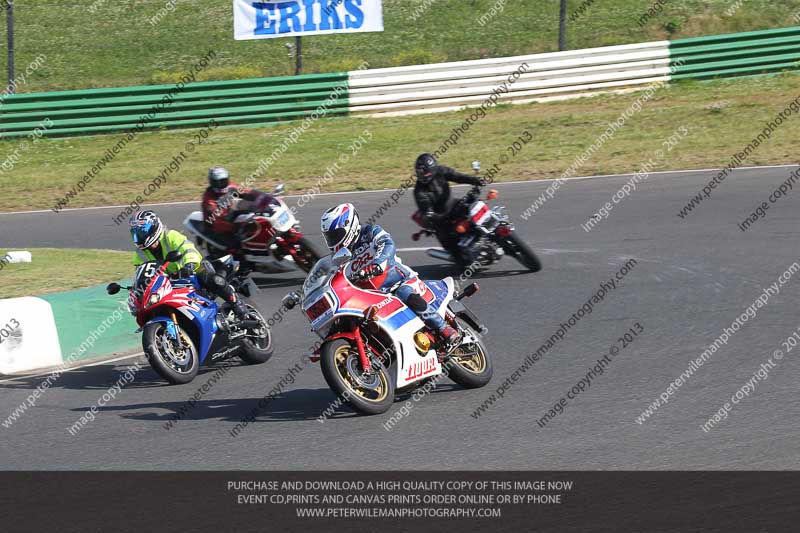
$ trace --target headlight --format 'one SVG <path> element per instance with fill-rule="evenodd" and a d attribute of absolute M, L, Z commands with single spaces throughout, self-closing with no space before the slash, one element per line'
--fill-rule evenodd
<path fill-rule="evenodd" d="M 149 299 L 148 302 L 149 305 L 154 305 L 159 302 L 160 298 L 161 297 L 157 294 L 152 294 Z"/>

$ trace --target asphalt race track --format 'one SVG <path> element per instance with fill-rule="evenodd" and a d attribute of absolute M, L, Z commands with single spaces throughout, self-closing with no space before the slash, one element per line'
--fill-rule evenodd
<path fill-rule="evenodd" d="M 782 198 L 746 233 L 736 227 L 794 171 L 794 167 L 738 170 L 682 221 L 676 213 L 709 181 L 714 172 L 653 174 L 589 233 L 580 228 L 628 180 L 627 176 L 568 181 L 540 211 L 526 221 L 519 216 L 552 182 L 499 184 L 499 203 L 507 205 L 519 232 L 540 255 L 545 267 L 539 274 L 522 273 L 510 258 L 475 277 L 482 290 L 467 303 L 488 326 L 487 342 L 496 367 L 492 383 L 484 389 L 464 390 L 448 381 L 420 401 L 388 432 L 383 426 L 403 403 L 382 416 L 359 416 L 343 407 L 323 423 L 317 419 L 335 398 L 316 364 L 310 365 L 235 438 L 228 433 L 288 371 L 317 339 L 296 309 L 274 328 L 277 352 L 270 362 L 254 367 L 236 365 L 218 379 L 178 424 L 167 430 L 163 426 L 216 371 L 207 366 L 192 384 L 168 387 L 147 367 L 76 436 L 66 430 L 135 362 L 135 358 L 67 372 L 11 427 L 0 427 L 0 469 L 463 469 L 472 470 L 521 469 L 794 469 L 800 466 L 800 407 L 796 400 L 799 347 L 789 353 L 708 433 L 699 428 L 746 383 L 800 325 L 797 303 L 800 274 L 791 279 L 670 397 L 668 403 L 639 425 L 635 420 L 753 301 L 800 257 L 800 191 Z M 128 229 L 111 222 L 119 207 L 61 212 L 0 215 L 4 247 L 79 247 L 129 249 Z M 470 416 L 504 380 L 632 257 L 637 265 L 539 361 L 479 418 Z M 434 241 L 413 242 L 412 199 L 409 193 L 379 221 L 395 238 L 404 259 L 428 279 L 449 275 L 448 269 L 418 250 Z M 388 197 L 391 191 L 321 196 L 298 212 L 305 230 L 321 245 L 318 222 L 322 210 L 339 201 L 354 200 L 364 220 Z M 638 322 L 643 329 L 564 410 L 543 427 L 536 423 Z M 262 290 L 256 299 L 265 315 L 276 311 L 281 297 L 303 280 L 299 273 L 258 280 Z M 4 420 L 44 378 L 39 377 L 0 382 L 0 420 Z M 195 205 L 181 204 L 155 208 L 174 229 Z"/>

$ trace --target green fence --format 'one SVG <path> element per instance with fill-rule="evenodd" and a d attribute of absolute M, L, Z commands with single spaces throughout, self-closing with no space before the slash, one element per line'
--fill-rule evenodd
<path fill-rule="evenodd" d="M 349 73 L 325 74 L 194 83 L 183 85 L 163 85 L 11 95 L 4 99 L 0 108 L 0 137 L 16 137 L 28 135 L 46 121 L 50 121 L 43 135 L 80 135 L 124 131 L 141 131 L 147 129 L 201 127 L 213 120 L 222 125 L 256 125 L 302 118 L 312 115 L 319 107 L 325 107 L 325 116 L 346 115 L 349 109 Z M 800 26 L 770 30 L 677 40 L 670 42 L 672 79 L 699 79 L 766 74 L 800 68 Z"/>
<path fill-rule="evenodd" d="M 234 124 L 261 124 L 300 118 L 311 115 L 320 106 L 324 107 L 328 116 L 346 114 L 349 103 L 347 97 L 347 73 L 325 74 L 194 83 L 183 85 L 162 85 L 20 94 L 6 96 L 0 108 L 0 137 L 13 137 L 27 135 L 41 127 L 44 135 L 78 135 L 124 131 L 141 131 L 146 129 L 199 127 L 207 125 L 212 119 L 221 125 Z M 48 128 L 42 128 L 43 122 L 48 121 Z"/>
<path fill-rule="evenodd" d="M 670 43 L 671 64 L 673 68 L 672 79 L 708 79 L 722 77 L 745 76 L 774 73 L 787 70 L 800 68 L 800 27 L 779 28 L 779 29 L 675 40 Z"/>

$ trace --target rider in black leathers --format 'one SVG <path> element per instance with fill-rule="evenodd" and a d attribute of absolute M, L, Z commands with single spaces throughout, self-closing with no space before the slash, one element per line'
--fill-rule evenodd
<path fill-rule="evenodd" d="M 475 260 L 471 249 L 461 249 L 458 245 L 458 238 L 454 231 L 452 221 L 453 210 L 458 201 L 451 199 L 450 182 L 480 186 L 484 183 L 481 177 L 458 172 L 451 168 L 439 164 L 434 156 L 428 152 L 417 157 L 415 164 L 415 169 L 417 180 L 414 192 L 414 197 L 424 225 L 428 229 L 435 232 L 440 242 L 445 249 L 456 256 L 458 263 L 464 268 Z"/>

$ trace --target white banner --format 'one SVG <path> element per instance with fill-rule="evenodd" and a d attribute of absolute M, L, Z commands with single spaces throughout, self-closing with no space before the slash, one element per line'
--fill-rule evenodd
<path fill-rule="evenodd" d="M 233 0 L 234 14 L 234 36 L 236 40 L 260 39 L 295 36 L 359 32 L 372 32 L 383 31 L 382 0 L 287 0 L 279 1 Z"/>

